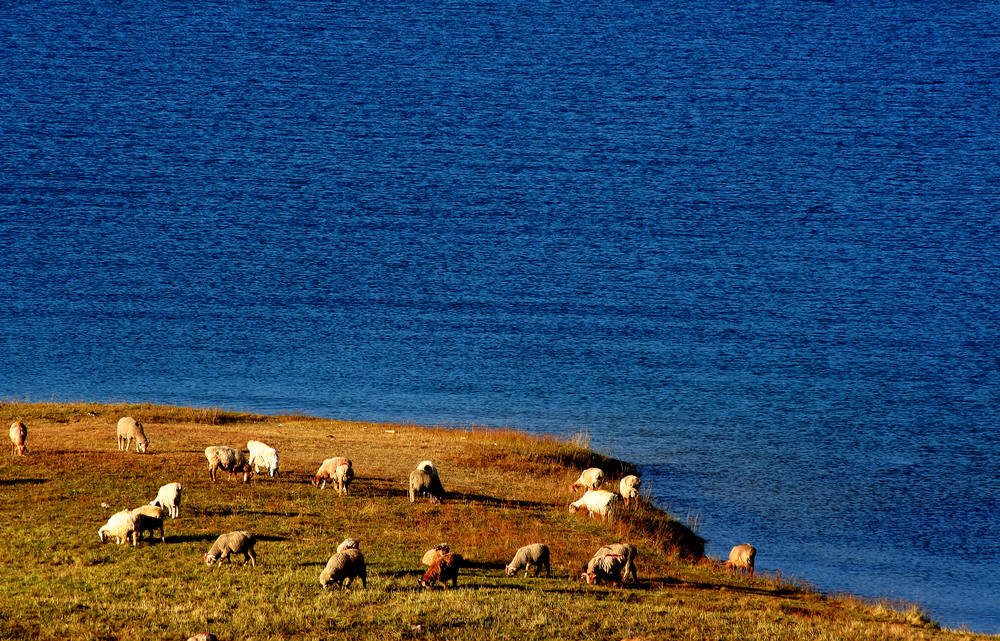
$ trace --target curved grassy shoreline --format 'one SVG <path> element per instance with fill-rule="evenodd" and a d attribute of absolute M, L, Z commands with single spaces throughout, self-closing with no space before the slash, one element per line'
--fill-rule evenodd
<path fill-rule="evenodd" d="M 597 464 L 615 477 L 630 471 L 629 464 L 562 441 L 505 430 L 463 430 L 335 421 L 299 416 L 273 416 L 149 405 L 3 404 L 0 411 L 5 427 L 17 419 L 29 425 L 27 457 L 5 455 L 0 466 L 0 564 L 0 638 L 79 639 L 180 639 L 207 630 L 224 639 L 802 639 L 928 639 L 989 638 L 937 628 L 918 608 L 893 608 L 848 597 L 828 597 L 770 576 L 749 580 L 731 577 L 703 557 L 702 539 L 646 501 L 613 525 L 567 513 L 566 505 L 576 497 L 567 488 L 582 468 Z M 95 532 L 115 510 L 150 502 L 159 486 L 175 480 L 186 486 L 181 518 L 165 523 L 167 542 L 129 546 L 100 545 Z M 209 444 L 242 447 L 252 438 L 264 441 L 280 450 L 282 475 L 243 485 L 234 480 L 209 483 L 203 451 Z M 573 581 L 597 546 L 623 540 L 639 546 L 639 586 L 622 591 Z M 369 588 L 322 592 L 317 577 L 340 539 L 358 537 L 369 564 Z M 422 551 L 444 540 L 471 562 L 459 575 L 459 590 L 419 590 Z M 227 566 L 208 569 L 200 560 L 218 533 L 243 528 L 259 534 L 257 569 Z M 429 457 L 437 463 L 449 498 L 441 505 L 407 502 L 405 478 L 416 462 Z M 544 541 L 552 548 L 552 579 L 506 578 L 502 568 L 519 546 Z M 351 457 L 358 476 L 348 498 L 316 489 L 307 482 L 322 459 L 339 455 Z M 141 419 L 151 442 L 146 456 L 116 450 L 114 422 L 124 414 Z"/>

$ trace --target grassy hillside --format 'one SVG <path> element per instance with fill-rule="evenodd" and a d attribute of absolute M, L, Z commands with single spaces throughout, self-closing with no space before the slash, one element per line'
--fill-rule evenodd
<path fill-rule="evenodd" d="M 566 505 L 576 497 L 567 487 L 584 467 L 597 464 L 617 478 L 629 465 L 562 442 L 505 431 L 465 431 L 343 422 L 297 416 L 274 417 L 156 406 L 10 404 L 0 406 L 4 429 L 16 418 L 28 424 L 28 456 L 16 459 L 5 452 L 0 467 L 0 638 L 65 639 L 181 639 L 206 630 L 222 639 L 805 639 L 955 639 L 975 636 L 936 628 L 916 607 L 895 609 L 850 598 L 828 598 L 768 576 L 752 580 L 730 577 L 701 555 L 701 539 L 646 502 L 613 525 L 567 513 Z M 150 502 L 162 483 L 182 482 L 186 490 L 180 518 L 166 521 L 166 544 L 142 542 L 138 548 L 99 543 L 96 531 L 114 511 Z M 236 479 L 209 483 L 203 449 L 211 444 L 243 447 L 253 437 L 280 450 L 282 474 L 243 485 Z M 622 590 L 572 581 L 600 544 L 629 541 L 639 546 L 639 586 Z M 317 577 L 339 541 L 358 537 L 369 565 L 368 588 L 322 591 Z M 420 590 L 421 553 L 444 540 L 471 562 L 460 574 L 458 590 Z M 258 535 L 258 566 L 204 566 L 201 558 L 221 532 L 245 528 Z M 553 578 L 507 578 L 502 570 L 518 546 L 543 541 L 552 548 Z M 434 459 L 449 497 L 442 505 L 408 502 L 406 479 L 418 460 Z M 351 457 L 358 477 L 348 498 L 312 487 L 309 480 L 323 458 Z M 126 414 L 142 420 L 150 441 L 149 454 L 119 453 L 115 443 L 115 422 Z"/>

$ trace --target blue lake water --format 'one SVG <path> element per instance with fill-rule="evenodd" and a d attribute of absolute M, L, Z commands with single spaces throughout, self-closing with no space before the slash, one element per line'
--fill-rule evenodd
<path fill-rule="evenodd" d="M 86 3 L 18 4 L 0 11 L 0 296 L 0 398 L 28 400 L 150 401 L 268 412 L 301 411 L 335 418 L 510 426 L 566 436 L 585 430 L 597 448 L 637 462 L 654 497 L 678 516 L 697 516 L 713 556 L 747 540 L 758 548 L 758 568 L 806 579 L 823 590 L 917 601 L 944 624 L 1000 634 L 1000 435 L 1000 307 L 996 291 L 1000 264 L 1000 45 L 995 8 L 920 2 L 844 7 L 823 3 L 534 3 L 336 4 L 274 2 L 264 12 L 214 1 L 185 6 L 138 2 L 125 7 Z"/>

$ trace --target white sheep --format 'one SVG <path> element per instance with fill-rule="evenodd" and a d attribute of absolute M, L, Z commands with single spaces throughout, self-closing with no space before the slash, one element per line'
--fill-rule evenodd
<path fill-rule="evenodd" d="M 248 559 L 251 563 L 252 567 L 256 567 L 256 558 L 254 547 L 256 540 L 255 536 L 246 531 L 234 531 L 220 535 L 210 549 L 204 556 L 204 560 L 207 565 L 211 565 L 217 561 L 225 560 L 230 563 L 230 554 L 244 554 L 244 565 Z"/>
<path fill-rule="evenodd" d="M 570 486 L 570 490 L 574 491 L 578 489 L 585 488 L 593 490 L 599 489 L 603 482 L 605 477 L 604 473 L 600 468 L 592 467 L 583 471 L 578 479 Z"/>
<path fill-rule="evenodd" d="M 122 451 L 127 451 L 132 440 L 135 440 L 135 452 L 142 453 L 146 452 L 149 442 L 144 432 L 142 423 L 131 417 L 122 417 L 117 424 L 117 433 L 118 449 Z"/>
<path fill-rule="evenodd" d="M 27 426 L 22 422 L 16 421 L 11 424 L 9 431 L 9 435 L 11 442 L 11 456 L 16 455 L 23 456 L 26 451 Z"/>
<path fill-rule="evenodd" d="M 134 517 L 134 529 L 136 536 L 136 541 L 141 540 L 143 532 L 150 531 L 150 537 L 153 537 L 155 531 L 159 530 L 161 542 L 165 542 L 163 520 L 165 512 L 162 508 L 152 505 L 144 505 L 130 511 Z"/>
<path fill-rule="evenodd" d="M 231 480 L 233 473 L 243 473 L 243 483 L 247 483 L 253 472 L 246 455 L 242 451 L 226 446 L 209 446 L 205 451 L 211 482 L 216 482 L 216 471 L 221 469 L 227 472 Z"/>
<path fill-rule="evenodd" d="M 212 633 L 200 633 L 190 637 L 185 641 L 219 641 L 216 635 Z"/>
<path fill-rule="evenodd" d="M 175 518 L 179 517 L 183 487 L 181 483 L 177 482 L 173 482 L 160 487 L 156 497 L 150 504 L 156 506 L 163 508 L 171 518 Z"/>
<path fill-rule="evenodd" d="M 249 440 L 247 444 L 249 455 L 249 463 L 256 474 L 266 470 L 270 477 L 277 475 L 279 471 L 279 462 L 277 450 L 259 441 L 253 440 Z"/>
<path fill-rule="evenodd" d="M 332 555 L 319 577 L 319 583 L 324 589 L 334 582 L 341 587 L 349 587 L 355 578 L 360 578 L 364 587 L 367 587 L 367 571 L 364 556 L 359 549 L 349 548 Z"/>
<path fill-rule="evenodd" d="M 588 510 L 591 519 L 598 515 L 605 519 L 611 518 L 621 497 L 616 493 L 604 490 L 588 490 L 581 498 L 569 505 L 569 513 L 575 513 L 582 508 Z"/>
<path fill-rule="evenodd" d="M 436 546 L 426 551 L 422 557 L 421 562 L 424 565 L 430 566 L 441 557 L 450 553 L 450 546 L 446 543 L 441 543 Z"/>
<path fill-rule="evenodd" d="M 336 552 L 341 552 L 348 549 L 360 549 L 360 543 L 357 539 L 351 538 L 347 538 L 342 541 L 337 547 Z"/>
<path fill-rule="evenodd" d="M 635 582 L 637 579 L 635 567 L 635 559 L 637 555 L 637 549 L 635 545 L 624 543 L 617 543 L 600 547 L 589 562 L 585 571 L 580 578 L 590 584 L 594 584 L 598 582 L 608 582 L 620 588 L 626 581 Z"/>
<path fill-rule="evenodd" d="M 731 549 L 728 560 L 725 564 L 729 569 L 731 573 L 743 575 L 747 573 L 752 580 L 755 572 L 755 563 L 756 549 L 749 543 L 739 545 L 735 546 Z"/>
<path fill-rule="evenodd" d="M 524 577 L 528 576 L 529 567 L 534 566 L 535 569 L 534 576 L 538 576 L 543 567 L 546 572 L 546 576 L 551 577 L 550 564 L 550 553 L 547 545 L 539 543 L 524 546 L 518 549 L 513 559 L 505 568 L 505 573 L 509 576 L 515 575 L 519 570 L 524 569 Z"/>
<path fill-rule="evenodd" d="M 131 539 L 133 546 L 137 545 L 137 539 L 135 531 L 136 522 L 136 518 L 130 509 L 125 509 L 114 514 L 110 517 L 106 524 L 100 527 L 98 531 L 99 540 L 103 543 L 110 538 L 114 538 L 119 545 Z"/>
<path fill-rule="evenodd" d="M 437 469 L 431 461 L 427 460 L 419 462 L 416 469 L 409 474 L 409 498 L 411 503 L 415 502 L 416 497 L 419 493 L 428 496 L 432 502 L 443 502 L 445 492 L 441 483 Z"/>
<path fill-rule="evenodd" d="M 336 489 L 340 495 L 345 495 L 349 494 L 349 488 L 354 478 L 353 462 L 345 457 L 332 457 L 324 460 L 314 476 L 312 484 L 322 490 L 326 487 L 327 481 L 332 480 Z"/>
<path fill-rule="evenodd" d="M 638 489 L 641 485 L 641 479 L 634 475 L 628 475 L 621 479 L 619 483 L 619 492 L 624 500 L 625 506 L 628 506 L 630 500 L 637 499 L 638 495 Z"/>

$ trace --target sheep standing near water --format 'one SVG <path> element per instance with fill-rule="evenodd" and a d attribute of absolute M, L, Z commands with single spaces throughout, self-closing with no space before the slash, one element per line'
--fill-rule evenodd
<path fill-rule="evenodd" d="M 348 587 L 356 577 L 361 579 L 363 587 L 367 587 L 367 572 L 365 560 L 361 550 L 354 548 L 347 548 L 342 551 L 339 551 L 330 558 L 319 578 L 320 585 L 325 589 L 334 582 L 341 587 Z"/>
<path fill-rule="evenodd" d="M 409 499 L 411 503 L 415 502 L 416 496 L 421 494 L 428 496 L 431 502 L 443 502 L 445 492 L 442 485 L 436 468 L 430 460 L 420 462 L 415 470 L 410 473 L 409 478 Z"/>
<path fill-rule="evenodd" d="M 117 435 L 118 449 L 121 451 L 127 451 L 132 440 L 135 440 L 135 450 L 138 454 L 146 452 L 149 442 L 144 432 L 142 423 L 131 417 L 122 417 L 117 424 Z"/>
<path fill-rule="evenodd" d="M 747 573 L 752 580 L 755 572 L 755 565 L 756 549 L 748 543 L 735 546 L 731 549 L 728 560 L 725 563 L 731 573 L 743 575 Z"/>
<path fill-rule="evenodd" d="M 592 519 L 598 514 L 604 519 L 612 518 L 620 498 L 617 493 L 604 490 L 588 490 L 581 498 L 569 505 L 569 513 L 575 513 L 581 509 L 586 509 Z"/>
<path fill-rule="evenodd" d="M 351 460 L 345 457 L 332 457 L 324 460 L 314 476 L 312 484 L 320 489 L 325 489 L 327 481 L 332 481 L 339 495 L 348 495 L 350 484 L 353 482 L 354 476 L 353 464 Z"/>
<path fill-rule="evenodd" d="M 16 421 L 11 424 L 9 432 L 11 443 L 11 455 L 23 456 L 26 450 L 27 426 L 20 421 Z"/>
<path fill-rule="evenodd" d="M 230 554 L 242 554 L 244 558 L 244 565 L 248 559 L 254 568 L 256 564 L 256 558 L 254 547 L 256 540 L 255 536 L 246 531 L 233 531 L 219 536 L 211 548 L 204 556 L 204 560 L 207 565 L 211 565 L 217 561 L 225 560 L 230 563 Z"/>
<path fill-rule="evenodd" d="M 249 464 L 255 473 L 266 471 L 271 478 L 279 473 L 279 463 L 277 450 L 259 441 L 253 440 L 249 440 L 247 444 L 249 455 Z"/>
<path fill-rule="evenodd" d="M 588 563 L 587 568 L 580 578 L 590 584 L 601 582 L 607 582 L 617 587 L 621 587 L 626 582 L 635 582 L 637 578 L 634 561 L 637 555 L 637 549 L 635 545 L 624 543 L 617 543 L 600 547 Z"/>
<path fill-rule="evenodd" d="M 179 517 L 183 487 L 181 483 L 173 482 L 160 487 L 156 497 L 150 504 L 164 509 L 172 519 Z"/>
<path fill-rule="evenodd" d="M 628 475 L 621 479 L 619 483 L 619 492 L 624 500 L 625 506 L 629 505 L 630 500 L 634 500 L 638 498 L 638 489 L 641 485 L 641 479 L 634 475 Z"/>
<path fill-rule="evenodd" d="M 550 553 L 547 545 L 539 543 L 524 546 L 518 549 L 512 561 L 505 568 L 505 573 L 509 576 L 515 575 L 520 569 L 524 568 L 524 577 L 528 576 L 529 567 L 534 566 L 535 569 L 534 576 L 538 576 L 543 567 L 546 572 L 546 576 L 551 577 L 550 566 Z"/>
<path fill-rule="evenodd" d="M 252 475 L 252 470 L 246 456 L 242 451 L 226 446 L 209 446 L 205 451 L 211 481 L 215 483 L 217 470 L 226 470 L 231 480 L 233 473 L 243 473 L 243 483 L 247 483 Z"/>
<path fill-rule="evenodd" d="M 599 489 L 603 483 L 605 476 L 604 472 L 600 468 L 592 467 L 583 471 L 580 476 L 570 487 L 571 492 L 583 488 L 594 490 Z"/>

